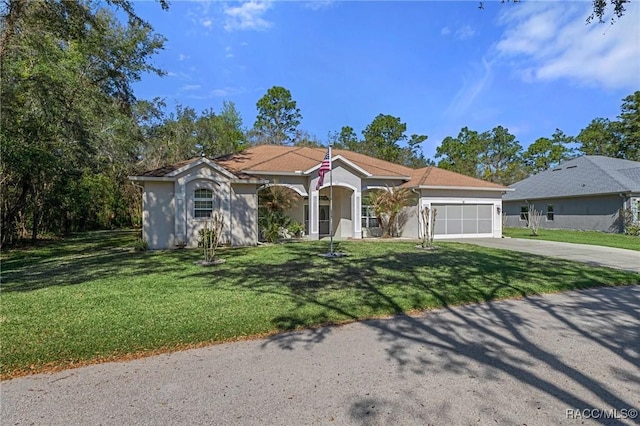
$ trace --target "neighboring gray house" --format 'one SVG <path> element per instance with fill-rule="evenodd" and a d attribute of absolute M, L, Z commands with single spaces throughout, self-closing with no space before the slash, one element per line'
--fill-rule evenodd
<path fill-rule="evenodd" d="M 250 148 L 240 153 L 214 159 L 196 158 L 131 177 L 132 181 L 143 189 L 143 237 L 152 249 L 197 245 L 198 233 L 213 211 L 221 211 L 225 219 L 224 242 L 233 245 L 255 245 L 258 241 L 258 191 L 273 185 L 287 186 L 297 194 L 298 204 L 288 215 L 305 226 L 307 239 L 315 240 L 333 233 L 336 237 L 357 239 L 378 234 L 379 230 L 372 207 L 367 205 L 369 191 L 393 187 L 411 188 L 413 195 L 412 206 L 405 208 L 400 218 L 399 232 L 403 237 L 420 238 L 424 228 L 417 211 L 426 206 L 439 209 L 434 231 L 437 238 L 491 237 L 500 238 L 502 233 L 501 209 L 503 192 L 508 191 L 506 187 L 433 167 L 414 169 L 345 150 L 333 149 L 333 169 L 320 188 L 316 188 L 318 180 L 318 170 L 326 152 L 325 148 L 294 147 L 263 145 Z M 329 183 L 333 181 L 333 221 L 329 220 Z"/>
<path fill-rule="evenodd" d="M 556 167 L 539 173 L 509 186 L 515 191 L 506 193 L 503 198 L 506 227 L 523 227 L 527 225 L 528 209 L 533 208 L 544 213 L 540 224 L 540 228 L 559 229 L 594 230 L 609 232 L 624 232 L 623 210 L 629 212 L 633 222 L 640 222 L 640 162 L 601 156 L 589 156 L 585 155 L 563 163 Z"/>

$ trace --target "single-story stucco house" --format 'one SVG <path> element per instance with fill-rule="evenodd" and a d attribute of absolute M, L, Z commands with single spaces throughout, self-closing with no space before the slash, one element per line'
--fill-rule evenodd
<path fill-rule="evenodd" d="M 224 242 L 233 245 L 254 245 L 258 243 L 258 191 L 272 185 L 281 185 L 292 189 L 299 197 L 299 204 L 287 214 L 305 226 L 307 238 L 313 240 L 329 235 L 329 205 L 330 183 L 333 182 L 333 236 L 358 239 L 375 235 L 379 230 L 371 207 L 366 205 L 368 191 L 391 187 L 409 187 L 415 195 L 411 206 L 404 209 L 399 220 L 399 234 L 404 237 L 420 238 L 423 225 L 419 216 L 419 208 L 426 206 L 438 209 L 434 232 L 436 238 L 502 237 L 502 195 L 509 188 L 434 167 L 414 169 L 349 151 L 336 149 L 332 153 L 332 176 L 327 175 L 322 186 L 317 191 L 318 171 L 327 149 L 319 148 L 263 145 L 249 148 L 240 153 L 212 159 L 197 158 L 130 177 L 133 182 L 143 188 L 143 237 L 151 249 L 165 249 L 183 245 L 196 246 L 199 231 L 213 210 L 219 209 L 225 217 Z"/>
<path fill-rule="evenodd" d="M 515 191 L 504 194 L 503 199 L 506 227 L 523 227 L 527 225 L 529 208 L 535 209 L 543 214 L 540 224 L 540 228 L 559 229 L 594 230 L 608 232 L 624 232 L 623 212 L 627 211 L 632 221 L 639 222 L 640 188 L 640 162 L 608 157 L 585 155 L 565 162 L 555 167 L 529 177 L 510 186 Z"/>

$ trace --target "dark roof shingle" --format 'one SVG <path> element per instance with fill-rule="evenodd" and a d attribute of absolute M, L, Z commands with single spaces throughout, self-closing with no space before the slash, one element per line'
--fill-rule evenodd
<path fill-rule="evenodd" d="M 589 156 L 585 155 L 565 162 L 557 167 L 546 170 L 521 181 L 515 183 L 510 186 L 514 191 L 505 195 L 503 200 L 521 200 L 564 197 L 629 192 L 640 192 L 640 162 L 601 156 Z"/>

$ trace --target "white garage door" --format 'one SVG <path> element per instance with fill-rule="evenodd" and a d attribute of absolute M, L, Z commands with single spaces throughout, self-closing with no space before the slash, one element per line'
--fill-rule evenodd
<path fill-rule="evenodd" d="M 493 224 L 493 205 L 485 204 L 432 204 L 432 208 L 437 209 L 437 212 L 434 236 L 468 237 L 488 237 L 492 236 Z"/>

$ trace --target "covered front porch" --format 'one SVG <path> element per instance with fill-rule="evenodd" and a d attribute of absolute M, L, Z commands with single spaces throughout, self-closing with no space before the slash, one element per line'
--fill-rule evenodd
<path fill-rule="evenodd" d="M 284 214 L 290 219 L 303 225 L 305 237 L 310 240 L 316 240 L 333 235 L 337 238 L 362 238 L 361 221 L 361 198 L 360 193 L 356 188 L 343 185 L 325 186 L 316 191 L 314 187 L 309 193 L 289 183 L 271 183 L 263 187 L 258 195 L 262 199 L 265 189 L 276 186 L 284 189 L 292 199 L 291 208 L 285 209 Z M 333 203 L 330 202 L 333 195 Z"/>
<path fill-rule="evenodd" d="M 311 240 L 315 240 L 332 235 L 337 238 L 362 238 L 360 219 L 361 201 L 360 192 L 354 188 L 333 185 L 333 190 L 328 186 L 322 188 L 318 191 L 312 190 L 308 197 L 300 197 L 300 201 L 297 206 L 287 213 L 292 219 L 304 224 L 306 237 Z M 331 205 L 331 198 L 333 194 L 333 205 Z"/>

